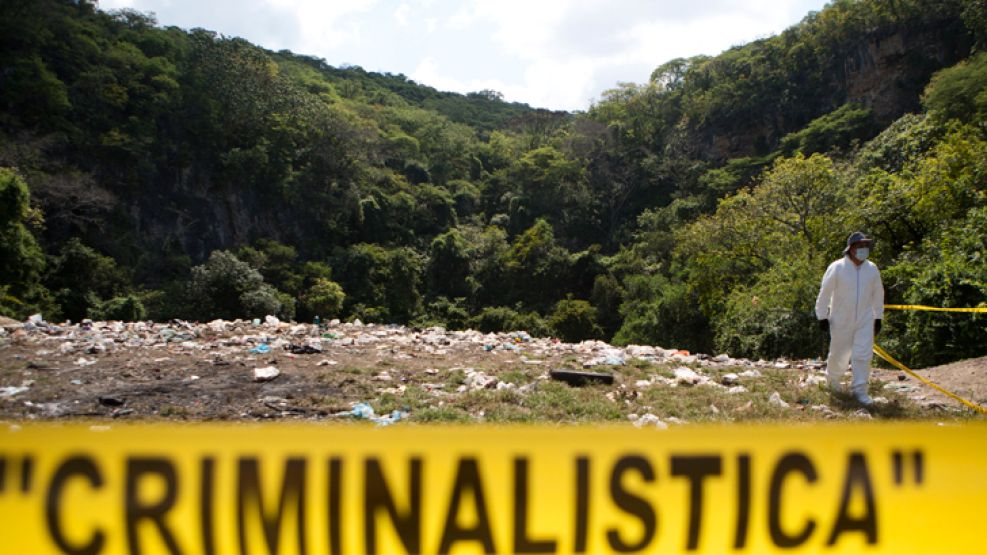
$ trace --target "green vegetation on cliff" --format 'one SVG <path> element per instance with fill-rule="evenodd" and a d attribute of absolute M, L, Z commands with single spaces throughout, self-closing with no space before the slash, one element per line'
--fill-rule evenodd
<path fill-rule="evenodd" d="M 159 28 L 150 16 L 127 10 L 105 14 L 87 0 L 0 0 L 0 256 L 0 312 L 19 317 L 41 309 L 49 319 L 117 318 L 314 317 L 495 329 L 518 327 L 571 339 L 598 338 L 753 356 L 818 355 L 824 350 L 810 310 L 824 265 L 840 254 L 846 234 L 860 228 L 878 237 L 875 260 L 883 268 L 889 301 L 970 307 L 987 303 L 987 136 L 987 69 L 983 3 L 970 0 L 837 0 L 779 35 L 736 47 L 717 56 L 661 61 L 647 83 L 620 85 L 584 113 L 568 114 L 504 102 L 494 90 L 462 95 L 437 91 L 399 75 L 375 73 L 289 52 L 273 52 L 202 29 Z M 889 313 L 884 342 L 916 364 L 983 354 L 987 330 L 983 318 Z"/>

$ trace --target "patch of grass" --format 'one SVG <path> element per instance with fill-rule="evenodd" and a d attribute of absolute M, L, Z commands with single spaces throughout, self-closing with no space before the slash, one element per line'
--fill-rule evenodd
<path fill-rule="evenodd" d="M 465 384 L 466 380 L 466 374 L 464 369 L 460 368 L 454 368 L 449 371 L 446 382 L 453 386 L 457 386 Z M 455 390 L 455 387 L 451 388 Z"/>
<path fill-rule="evenodd" d="M 411 419 L 416 422 L 425 423 L 469 423 L 474 420 L 468 413 L 456 407 L 447 405 L 440 407 L 427 407 L 412 414 Z"/>
<path fill-rule="evenodd" d="M 501 381 L 513 383 L 517 385 L 523 385 L 532 381 L 532 377 L 527 373 L 521 370 L 514 369 L 501 372 L 498 377 Z"/>
<path fill-rule="evenodd" d="M 628 364 L 623 367 L 617 373 L 627 381 L 632 382 L 641 379 L 647 379 L 651 376 L 659 373 L 659 366 L 649 361 L 640 359 L 631 359 Z"/>
<path fill-rule="evenodd" d="M 402 396 L 391 393 L 385 393 L 380 395 L 377 400 L 371 403 L 380 414 L 387 414 L 394 410 L 400 410 L 409 412 L 413 414 L 430 407 L 435 401 L 435 397 L 421 387 L 416 385 L 407 386 Z"/>
<path fill-rule="evenodd" d="M 581 422 L 621 420 L 624 416 L 619 406 L 605 397 L 606 393 L 613 389 L 609 386 L 589 386 L 576 388 L 557 382 L 544 382 L 531 392 L 521 398 L 521 406 L 530 410 L 538 421 L 545 420 L 559 422 L 572 421 Z"/>
<path fill-rule="evenodd" d="M 189 417 L 190 413 L 189 409 L 183 406 L 169 405 L 163 405 L 158 412 L 161 417 L 168 418 L 179 418 L 184 419 Z"/>

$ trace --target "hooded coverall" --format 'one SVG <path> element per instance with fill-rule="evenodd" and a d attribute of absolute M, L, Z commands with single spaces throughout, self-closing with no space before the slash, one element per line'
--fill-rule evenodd
<path fill-rule="evenodd" d="M 852 368 L 852 380 L 851 389 L 854 394 L 866 394 L 869 379 L 874 335 L 874 319 L 883 319 L 884 291 L 879 270 L 875 264 L 866 260 L 858 266 L 851 259 L 849 255 L 831 263 L 824 274 L 815 306 L 817 319 L 828 319 L 831 339 L 827 362 L 828 382 L 831 389 L 837 390 L 841 378 L 849 363 Z"/>

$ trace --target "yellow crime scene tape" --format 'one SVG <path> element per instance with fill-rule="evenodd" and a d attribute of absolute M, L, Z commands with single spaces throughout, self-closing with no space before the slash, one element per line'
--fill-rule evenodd
<path fill-rule="evenodd" d="M 987 415 L 987 408 L 978 405 L 940 386 L 916 373 L 900 362 L 895 359 L 881 347 L 875 344 L 872 351 L 881 358 L 893 366 L 917 379 L 922 383 L 958 401 L 964 405 L 982 414 Z M 884 309 L 934 311 L 987 313 L 987 308 L 947 308 L 933 307 L 921 305 L 884 305 Z"/>
<path fill-rule="evenodd" d="M 940 386 L 916 373 L 900 362 L 895 359 L 882 348 L 875 344 L 873 348 L 874 353 L 892 365 L 922 382 L 923 383 L 958 401 L 968 407 L 982 414 L 987 415 L 987 408 L 978 405 Z"/>
<path fill-rule="evenodd" d="M 983 551 L 983 505 L 987 495 L 987 424 L 872 423 L 822 425 L 684 426 L 662 431 L 622 427 L 387 427 L 303 425 L 135 425 L 131 426 L 23 425 L 0 430 L 0 552 L 7 554 L 68 554 L 179 553 L 197 554 L 558 553 L 969 553 Z"/>
<path fill-rule="evenodd" d="M 922 305 L 884 305 L 884 309 L 901 310 L 937 311 L 946 312 L 956 312 L 979 313 L 987 313 L 987 307 L 963 308 L 950 308 L 934 307 Z"/>

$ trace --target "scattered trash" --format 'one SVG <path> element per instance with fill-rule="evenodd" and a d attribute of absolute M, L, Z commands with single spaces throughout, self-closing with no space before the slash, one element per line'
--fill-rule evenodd
<path fill-rule="evenodd" d="M 790 408 L 790 404 L 783 400 L 778 392 L 773 392 L 769 398 L 769 403 L 783 408 Z"/>
<path fill-rule="evenodd" d="M 694 371 L 685 367 L 679 367 L 673 371 L 676 382 L 683 385 L 694 385 L 698 384 L 702 381 L 702 377 Z"/>
<path fill-rule="evenodd" d="M 270 381 L 276 378 L 280 375 L 280 371 L 275 367 L 271 366 L 269 367 L 255 368 L 253 372 L 253 380 L 256 382 L 263 382 Z"/>
<path fill-rule="evenodd" d="M 22 385 L 23 386 L 14 386 L 0 387 L 0 397 L 12 397 L 21 393 L 28 391 L 31 387 Z"/>
<path fill-rule="evenodd" d="M 549 374 L 552 379 L 564 382 L 571 386 L 581 386 L 594 383 L 599 383 L 609 385 L 613 385 L 614 379 L 612 374 L 599 373 L 578 371 L 565 369 L 550 370 Z"/>
<path fill-rule="evenodd" d="M 119 407 L 125 405 L 125 399 L 119 397 L 107 396 L 101 396 L 97 398 L 100 405 L 111 407 Z"/>
<path fill-rule="evenodd" d="M 27 377 L 58 376 L 54 383 L 84 386 L 79 392 L 102 385 L 117 391 L 131 391 L 119 382 L 162 380 L 153 389 L 155 395 L 179 384 L 191 390 L 189 414 L 198 414 L 199 406 L 216 404 L 206 400 L 210 386 L 221 385 L 229 372 L 254 370 L 253 379 L 259 383 L 276 379 L 280 374 L 273 356 L 276 352 L 282 369 L 332 367 L 311 372 L 328 387 L 311 402 L 319 402 L 328 391 L 353 392 L 351 384 L 375 381 L 370 391 L 401 395 L 423 390 L 441 404 L 441 398 L 480 390 L 511 391 L 501 402 L 534 391 L 542 381 L 553 380 L 575 385 L 600 384 L 619 385 L 601 392 L 624 412 L 654 410 L 639 405 L 657 392 L 650 388 L 703 386 L 722 389 L 724 394 L 750 394 L 749 389 L 762 389 L 751 381 L 789 369 L 798 369 L 789 376 L 803 388 L 826 383 L 823 360 L 788 361 L 781 359 L 761 361 L 695 354 L 685 350 L 645 345 L 614 346 L 595 339 L 572 344 L 551 338 L 536 338 L 524 332 L 485 333 L 474 330 L 418 329 L 395 325 L 329 322 L 307 323 L 283 322 L 274 316 L 251 320 L 214 320 L 204 323 L 173 320 L 165 323 L 143 322 L 91 322 L 51 324 L 38 314 L 24 322 L 0 318 L 0 347 L 35 345 L 33 352 L 14 353 Z M 87 414 L 86 395 L 80 394 L 49 410 L 39 404 L 5 403 L 3 407 L 25 406 L 25 417 Z M 144 399 L 103 395 L 98 404 L 112 408 L 114 416 L 130 414 L 128 406 L 142 412 Z M 900 374 L 883 391 L 901 393 L 921 404 L 926 400 L 919 385 Z M 699 411 L 721 417 L 745 408 L 721 408 L 706 401 Z M 0 387 L 0 398 L 22 396 L 31 386 Z M 490 365 L 485 368 L 448 368 L 445 363 L 462 355 L 466 364 Z M 797 406 L 772 395 L 772 404 L 811 410 L 804 394 Z M 289 412 L 317 417 L 327 414 L 305 406 Z M 292 381 L 282 393 L 293 399 L 303 391 Z M 106 376 L 78 369 L 98 363 Z M 469 358 L 487 352 L 486 363 Z M 846 418 L 848 413 L 841 411 L 833 417 Z M 242 417 L 258 416 L 244 410 Z M 511 381 L 501 381 L 503 375 L 511 375 Z M 500 374 L 513 364 L 510 374 Z M 662 424 L 674 423 L 663 416 Z M 375 417 L 394 420 L 393 415 Z M 305 360 L 303 355 L 321 355 Z M 272 365 L 254 369 L 257 364 Z"/>
<path fill-rule="evenodd" d="M 655 415 L 650 413 L 648 413 L 639 417 L 636 415 L 629 415 L 629 418 L 635 427 L 640 428 L 647 426 L 653 426 L 659 429 L 666 429 L 670 426 Z"/>
<path fill-rule="evenodd" d="M 917 386 L 913 384 L 902 382 L 889 382 L 884 385 L 883 388 L 885 390 L 895 391 L 901 393 L 905 393 L 912 392 L 918 390 Z"/>
<path fill-rule="evenodd" d="M 810 374 L 800 379 L 799 385 L 803 388 L 822 384 L 826 384 L 828 380 L 826 376 L 821 374 Z"/>
<path fill-rule="evenodd" d="M 464 384 L 465 390 L 474 391 L 485 389 L 495 389 L 499 380 L 495 377 L 491 376 L 481 371 L 477 371 L 469 367 L 466 371 L 466 379 Z"/>
<path fill-rule="evenodd" d="M 370 405 L 365 402 L 355 403 L 351 411 L 336 414 L 342 416 L 350 416 L 371 421 L 380 426 L 388 426 L 407 418 L 409 414 L 408 412 L 395 409 L 390 414 L 386 415 L 378 416 Z"/>
<path fill-rule="evenodd" d="M 626 361 L 622 353 L 612 351 L 605 354 L 586 361 L 582 365 L 587 368 L 604 365 L 613 366 L 622 366 L 626 364 Z"/>

